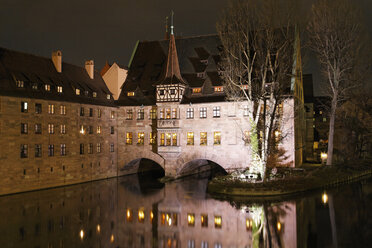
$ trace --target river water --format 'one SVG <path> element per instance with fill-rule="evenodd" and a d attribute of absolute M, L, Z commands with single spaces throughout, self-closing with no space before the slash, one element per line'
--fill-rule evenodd
<path fill-rule="evenodd" d="M 199 248 L 281 247 L 372 247 L 372 180 L 367 180 L 330 190 L 313 192 L 305 195 L 273 201 L 261 199 L 217 200 L 206 193 L 208 178 L 193 177 L 171 183 L 163 184 L 151 178 L 134 175 L 124 177 L 52 189 L 0 197 L 0 247 L 59 247 L 195 247 Z"/>

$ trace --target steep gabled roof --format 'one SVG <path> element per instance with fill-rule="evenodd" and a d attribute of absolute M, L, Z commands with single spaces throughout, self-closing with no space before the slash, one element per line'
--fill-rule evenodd
<path fill-rule="evenodd" d="M 0 95 L 41 99 L 63 101 L 101 105 L 107 105 L 114 106 L 111 93 L 104 82 L 99 72 L 94 71 L 94 79 L 91 79 L 84 68 L 66 63 L 62 63 L 62 73 L 57 72 L 51 59 L 6 49 L 0 47 Z M 24 82 L 24 88 L 17 88 L 16 84 L 16 80 L 20 80 Z M 50 91 L 44 91 L 44 84 L 49 84 L 51 88 Z M 63 93 L 57 93 L 57 86 L 63 86 Z M 76 95 L 74 90 L 78 88 L 81 92 L 81 95 Z M 97 92 L 97 97 L 92 96 L 93 92 Z M 32 89 L 32 85 L 37 85 L 37 89 Z M 107 93 L 111 95 L 111 99 L 107 99 Z M 86 91 L 89 95 L 84 95 Z"/>

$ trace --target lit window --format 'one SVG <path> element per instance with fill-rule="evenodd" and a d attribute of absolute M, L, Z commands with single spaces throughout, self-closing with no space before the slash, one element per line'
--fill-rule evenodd
<path fill-rule="evenodd" d="M 220 145 L 221 143 L 221 132 L 214 132 L 214 145 Z"/>
<path fill-rule="evenodd" d="M 200 145 L 207 145 L 207 132 L 201 132 L 200 135 Z"/>
<path fill-rule="evenodd" d="M 42 104 L 38 103 L 35 103 L 35 113 L 37 114 L 41 114 L 42 112 Z"/>
<path fill-rule="evenodd" d="M 193 88 L 192 91 L 192 93 L 201 93 L 201 88 Z"/>
<path fill-rule="evenodd" d="M 45 91 L 50 91 L 51 87 L 49 84 L 45 84 Z"/>
<path fill-rule="evenodd" d="M 328 121 L 327 120 L 324 116 L 323 121 L 324 122 Z"/>
<path fill-rule="evenodd" d="M 178 134 L 174 133 L 172 135 L 172 146 L 177 146 L 177 135 Z"/>
<path fill-rule="evenodd" d="M 150 132 L 150 142 L 151 146 L 152 144 L 156 144 L 156 133 Z"/>
<path fill-rule="evenodd" d="M 101 143 L 97 143 L 97 148 L 96 146 L 97 153 L 101 153 Z"/>
<path fill-rule="evenodd" d="M 48 124 L 48 133 L 50 134 L 54 134 L 54 124 Z"/>
<path fill-rule="evenodd" d="M 127 92 L 127 96 L 134 96 L 136 94 L 133 92 Z"/>
<path fill-rule="evenodd" d="M 165 146 L 165 135 L 166 134 L 162 133 L 160 135 L 160 146 Z"/>
<path fill-rule="evenodd" d="M 97 96 L 97 92 L 93 92 L 92 95 L 95 99 Z"/>
<path fill-rule="evenodd" d="M 140 223 L 144 223 L 145 215 L 143 208 L 142 210 L 141 208 L 138 212 L 138 222 Z"/>
<path fill-rule="evenodd" d="M 132 145 L 132 138 L 133 140 L 132 132 L 127 132 L 126 135 L 126 144 L 128 145 Z"/>
<path fill-rule="evenodd" d="M 220 116 L 220 107 L 218 106 L 214 107 L 213 108 L 213 117 L 215 118 L 219 118 Z"/>
<path fill-rule="evenodd" d="M 188 215 L 187 213 L 187 218 L 188 226 L 195 226 L 195 215 L 190 213 Z"/>
<path fill-rule="evenodd" d="M 217 92 L 222 92 L 223 91 L 223 87 L 221 86 L 217 86 L 219 87 L 214 87 L 214 91 Z"/>
<path fill-rule="evenodd" d="M 16 86 L 19 88 L 24 88 L 24 82 L 20 80 L 16 80 Z"/>
<path fill-rule="evenodd" d="M 221 228 L 222 226 L 222 217 L 220 216 L 215 216 L 214 219 L 215 224 L 215 228 Z"/>
<path fill-rule="evenodd" d="M 61 144 L 60 147 L 60 155 L 62 156 L 66 156 L 66 144 Z"/>
<path fill-rule="evenodd" d="M 201 226 L 204 227 L 208 227 L 208 215 L 206 214 L 202 214 L 201 217 Z"/>
<path fill-rule="evenodd" d="M 249 218 L 247 218 L 246 221 L 246 230 L 248 231 L 252 231 L 253 224 L 253 220 Z"/>
<path fill-rule="evenodd" d="M 65 105 L 61 105 L 60 108 L 60 114 L 62 115 L 66 115 L 66 106 Z"/>
<path fill-rule="evenodd" d="M 110 152 L 114 152 L 114 144 L 112 142 L 110 145 Z"/>
<path fill-rule="evenodd" d="M 200 107 L 200 118 L 207 118 L 207 108 L 206 107 L 202 107 L 201 109 Z"/>
<path fill-rule="evenodd" d="M 54 114 L 55 108 L 54 104 L 49 104 L 48 107 L 48 114 Z"/>
<path fill-rule="evenodd" d="M 205 76 L 204 72 L 198 72 L 197 75 L 197 77 L 202 78 Z"/>
<path fill-rule="evenodd" d="M 28 103 L 26 102 L 21 102 L 21 112 L 26 113 L 28 112 Z"/>
<path fill-rule="evenodd" d="M 150 111 L 150 119 L 155 120 L 156 118 L 156 108 L 152 108 Z"/>
<path fill-rule="evenodd" d="M 128 120 L 132 120 L 133 118 L 133 110 L 131 109 L 129 109 L 126 111 L 127 113 L 126 119 Z"/>
<path fill-rule="evenodd" d="M 137 113 L 137 120 L 143 120 L 144 118 L 144 109 L 139 109 Z"/>
<path fill-rule="evenodd" d="M 111 95 L 109 94 L 107 94 L 107 98 L 108 100 L 111 99 Z"/>
<path fill-rule="evenodd" d="M 172 110 L 172 119 L 176 119 L 177 117 L 177 110 L 178 109 L 174 108 Z"/>
<path fill-rule="evenodd" d="M 101 126 L 97 126 L 97 134 L 101 134 Z"/>
<path fill-rule="evenodd" d="M 37 90 L 38 88 L 38 84 L 34 83 L 32 85 L 32 90 Z"/>
<path fill-rule="evenodd" d="M 171 139 L 172 137 L 170 133 L 166 133 L 166 146 L 171 146 Z"/>
<path fill-rule="evenodd" d="M 126 214 L 126 220 L 129 222 L 131 222 L 133 217 L 133 211 L 131 209 L 127 209 Z"/>
<path fill-rule="evenodd" d="M 80 131 L 78 131 L 82 134 L 86 134 L 85 133 L 84 125 L 80 125 Z"/>
<path fill-rule="evenodd" d="M 250 141 L 250 132 L 248 131 L 244 131 L 244 135 L 243 140 L 244 138 L 244 143 L 245 145 L 249 145 Z"/>
<path fill-rule="evenodd" d="M 111 111 L 111 116 L 110 114 L 111 119 L 114 119 L 115 117 L 115 111 Z"/>
<path fill-rule="evenodd" d="M 58 93 L 62 93 L 63 91 L 63 87 L 61 86 L 57 86 L 57 91 Z"/>
<path fill-rule="evenodd" d="M 172 109 L 168 108 L 166 110 L 166 119 L 171 119 L 171 110 Z"/>
<path fill-rule="evenodd" d="M 178 214 L 176 213 L 166 213 L 162 212 L 160 216 L 161 216 L 161 225 L 173 226 L 177 226 L 177 220 Z"/>
<path fill-rule="evenodd" d="M 324 113 L 321 111 L 319 111 L 319 114 L 322 115 Z"/>
<path fill-rule="evenodd" d="M 144 143 L 144 132 L 139 132 L 138 135 L 138 139 L 137 144 L 139 145 L 143 145 Z"/>
<path fill-rule="evenodd" d="M 23 158 L 27 158 L 28 156 L 28 145 L 26 144 L 21 144 L 20 147 L 20 157 Z"/>
<path fill-rule="evenodd" d="M 27 134 L 28 132 L 28 124 L 26 123 L 21 123 L 21 134 Z"/>
<path fill-rule="evenodd" d="M 160 109 L 160 113 L 159 116 L 160 114 L 160 119 L 164 119 L 164 109 Z"/>
<path fill-rule="evenodd" d="M 54 145 L 53 144 L 49 144 L 48 147 L 48 156 L 52 157 L 53 155 L 54 157 Z"/>
<path fill-rule="evenodd" d="M 187 145 L 194 145 L 194 133 L 192 132 L 188 132 L 187 135 Z"/>
<path fill-rule="evenodd" d="M 75 91 L 76 95 L 80 95 L 80 89 L 76 89 Z"/>
<path fill-rule="evenodd" d="M 66 128 L 65 124 L 61 124 L 60 127 L 60 132 L 61 134 L 65 134 L 66 132 Z"/>
<path fill-rule="evenodd" d="M 193 119 L 194 117 L 194 109 L 192 108 L 188 108 L 186 114 L 186 118 L 189 119 Z"/>

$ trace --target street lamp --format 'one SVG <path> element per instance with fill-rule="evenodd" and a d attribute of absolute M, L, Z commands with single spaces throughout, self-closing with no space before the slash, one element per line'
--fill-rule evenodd
<path fill-rule="evenodd" d="M 321 158 L 322 164 L 325 164 L 328 156 L 327 153 L 323 152 L 321 152 Z"/>

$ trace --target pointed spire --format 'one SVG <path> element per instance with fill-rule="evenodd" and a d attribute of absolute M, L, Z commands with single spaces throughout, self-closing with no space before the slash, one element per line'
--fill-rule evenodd
<path fill-rule="evenodd" d="M 173 19 L 174 13 L 172 9 L 171 14 L 171 28 L 170 26 L 171 30 L 171 35 L 174 35 L 174 30 Z"/>

